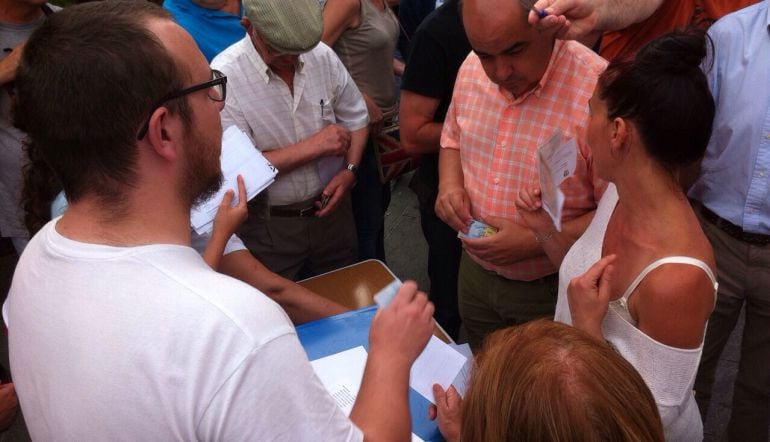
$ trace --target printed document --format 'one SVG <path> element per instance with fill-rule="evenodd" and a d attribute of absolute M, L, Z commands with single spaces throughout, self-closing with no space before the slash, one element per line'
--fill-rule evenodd
<path fill-rule="evenodd" d="M 550 216 L 557 231 L 561 231 L 561 217 L 565 196 L 559 187 L 562 181 L 573 174 L 576 166 L 577 156 L 577 147 L 574 137 L 563 143 L 561 131 L 557 131 L 544 143 L 537 149 L 539 181 L 541 192 L 542 207 Z"/>
<path fill-rule="evenodd" d="M 211 232 L 213 228 L 213 221 L 219 206 L 227 190 L 232 189 L 235 193 L 232 202 L 232 206 L 238 203 L 238 193 L 237 176 L 241 175 L 244 181 L 248 201 L 273 183 L 278 171 L 262 154 L 253 144 L 247 135 L 235 126 L 231 126 L 223 132 L 220 160 L 223 177 L 223 184 L 217 193 L 191 210 L 191 223 L 195 231 L 202 235 Z"/>

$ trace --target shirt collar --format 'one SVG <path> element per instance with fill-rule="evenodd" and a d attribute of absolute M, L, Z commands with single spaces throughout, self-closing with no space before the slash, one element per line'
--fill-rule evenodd
<path fill-rule="evenodd" d="M 552 75 L 556 61 L 560 54 L 560 52 L 564 45 L 564 41 L 556 39 L 553 48 L 552 53 L 547 68 L 539 81 L 535 87 L 524 93 L 520 96 L 516 97 L 510 92 L 500 87 L 500 90 L 507 99 L 514 105 L 519 104 L 526 100 L 530 95 L 534 95 L 539 98 L 541 96 L 542 90 L 546 85 Z"/>
<path fill-rule="evenodd" d="M 254 46 L 248 33 L 244 38 L 249 41 L 246 42 L 248 48 L 246 52 L 249 59 L 256 69 L 256 71 L 259 76 L 266 84 L 269 83 L 271 78 L 275 77 L 275 75 L 259 54 Z M 295 76 L 301 74 L 304 66 L 304 58 L 307 54 L 305 53 L 299 55 L 295 72 Z"/>

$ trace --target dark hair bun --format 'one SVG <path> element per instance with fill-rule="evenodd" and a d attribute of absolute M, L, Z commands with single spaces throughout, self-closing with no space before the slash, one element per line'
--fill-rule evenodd
<path fill-rule="evenodd" d="M 634 59 L 613 61 L 601 76 L 598 85 L 600 97 L 606 102 L 609 118 L 619 117 L 633 121 L 639 132 L 641 140 L 649 154 L 666 168 L 673 169 L 692 163 L 703 156 L 710 137 L 715 108 L 706 77 L 700 67 L 710 47 L 705 33 L 701 30 L 671 31 L 653 40 L 642 48 Z"/>
<path fill-rule="evenodd" d="M 640 68 L 645 68 L 653 70 L 658 69 L 661 73 L 682 74 L 689 74 L 695 69 L 700 69 L 701 64 L 707 53 L 707 41 L 705 32 L 698 29 L 690 29 L 685 31 L 679 30 L 665 34 L 649 43 L 638 52 L 635 59 L 635 64 Z"/>

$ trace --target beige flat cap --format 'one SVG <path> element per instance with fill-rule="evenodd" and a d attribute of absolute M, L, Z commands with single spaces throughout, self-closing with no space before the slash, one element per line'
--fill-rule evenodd
<path fill-rule="evenodd" d="M 306 52 L 316 46 L 320 40 L 323 25 L 319 0 L 244 0 L 245 15 L 264 40 L 275 50 L 283 53 L 298 54 Z"/>

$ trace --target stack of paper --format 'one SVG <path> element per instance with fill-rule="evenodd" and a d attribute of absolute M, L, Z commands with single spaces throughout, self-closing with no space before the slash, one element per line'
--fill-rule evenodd
<path fill-rule="evenodd" d="M 219 191 L 210 198 L 194 207 L 191 211 L 191 223 L 197 234 L 206 234 L 212 231 L 215 216 L 226 191 L 231 188 L 235 193 L 232 204 L 236 204 L 238 200 L 238 194 L 237 176 L 241 175 L 245 183 L 248 201 L 250 200 L 267 187 L 274 181 L 278 171 L 255 147 L 247 135 L 235 126 L 230 126 L 223 134 L 220 162 L 224 179 L 223 184 Z"/>

